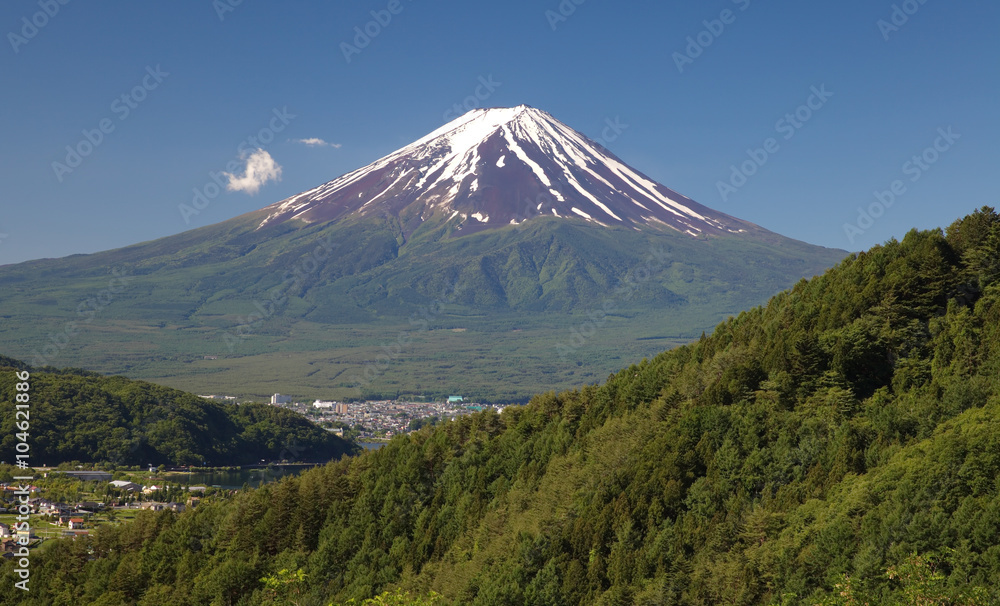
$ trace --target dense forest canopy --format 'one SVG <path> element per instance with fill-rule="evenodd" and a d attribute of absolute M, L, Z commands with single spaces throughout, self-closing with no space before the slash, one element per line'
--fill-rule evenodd
<path fill-rule="evenodd" d="M 122 377 L 105 377 L 82 370 L 45 368 L 30 374 L 30 450 L 32 464 L 53 466 L 70 461 L 126 466 L 154 464 L 230 466 L 277 460 L 325 462 L 353 451 L 354 446 L 313 424 L 297 413 L 263 404 L 222 404 L 180 391 Z M 0 399 L 8 407 L 0 423 L 0 459 L 11 464 L 17 439 L 13 409 L 16 380 L 14 370 L 28 370 L 26 363 L 0 356 Z"/>
<path fill-rule="evenodd" d="M 3 593 L 0 604 L 326 604 L 397 595 L 430 596 L 438 603 L 497 605 L 754 604 L 1000 604 L 1000 216 L 986 207 L 941 231 L 917 231 L 845 260 L 826 274 L 775 296 L 767 306 L 740 314 L 697 342 L 624 369 L 599 386 L 537 396 L 526 407 L 509 407 L 500 415 L 488 411 L 396 438 L 383 448 L 180 514 L 150 513 L 121 528 L 103 528 L 90 538 L 57 543 L 33 561 L 31 596 Z M 2 582 L 14 582 L 9 564 Z"/>

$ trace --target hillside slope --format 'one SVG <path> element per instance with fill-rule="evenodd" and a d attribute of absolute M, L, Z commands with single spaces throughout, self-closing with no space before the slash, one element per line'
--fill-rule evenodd
<path fill-rule="evenodd" d="M 773 235 L 751 238 L 729 234 L 697 239 L 668 229 L 641 231 L 592 225 L 582 220 L 539 217 L 524 225 L 458 237 L 429 225 L 405 240 L 400 221 L 378 217 L 301 227 L 283 224 L 254 232 L 257 214 L 157 241 L 90 255 L 32 262 L 0 268 L 0 337 L 6 353 L 36 365 L 70 365 L 152 381 L 180 389 L 256 397 L 279 392 L 306 399 L 395 397 L 398 393 L 443 396 L 459 393 L 485 401 L 523 401 L 539 390 L 598 380 L 625 363 L 693 339 L 729 315 L 766 301 L 772 294 L 833 265 L 846 254 Z M 555 359 L 555 343 L 565 341 L 606 300 L 616 305 L 608 320 L 616 341 L 593 340 L 570 361 Z M 413 343 L 371 382 L 359 383 L 384 348 L 402 333 Z M 461 350 L 462 373 L 450 370 L 457 358 L 437 353 Z"/>
<path fill-rule="evenodd" d="M 30 370 L 30 450 L 32 464 L 54 466 L 64 462 L 104 463 L 116 465 L 201 465 L 222 466 L 254 464 L 260 461 L 291 460 L 314 462 L 325 462 L 356 452 L 356 446 L 318 427 L 297 413 L 263 404 L 224 404 L 179 391 L 121 377 L 102 377 L 94 373 L 78 370 L 32 369 L 24 363 L 0 355 L 0 402 L 13 403 L 15 399 L 15 369 Z M 11 403 L 0 424 L 0 451 L 8 463 L 12 462 L 18 433 Z"/>
<path fill-rule="evenodd" d="M 455 604 L 511 605 L 602 604 L 988 604 L 1000 598 L 1000 218 L 986 207 L 946 231 L 917 232 L 842 262 L 838 267 L 724 323 L 702 340 L 624 369 L 599 386 L 536 396 L 528 406 L 478 415 L 395 439 L 387 447 L 183 514 L 153 514 L 121 529 L 103 529 L 90 539 L 58 544 L 33 563 L 38 592 L 17 603 L 204 604 L 326 603 L 351 597 L 366 598 L 396 584 L 419 593 L 433 588 Z M 260 580 L 270 574 L 288 580 L 275 595 Z M 298 581 L 281 575 L 282 569 L 305 573 Z"/>

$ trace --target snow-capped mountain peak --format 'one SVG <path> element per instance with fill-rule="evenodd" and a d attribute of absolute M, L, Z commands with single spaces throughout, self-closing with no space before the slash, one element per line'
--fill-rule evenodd
<path fill-rule="evenodd" d="M 604 226 L 617 225 L 640 229 L 645 226 L 664 226 L 695 236 L 708 232 L 740 232 L 751 225 L 703 206 L 659 184 L 629 166 L 600 145 L 536 108 L 525 106 L 473 110 L 382 159 L 325 184 L 267 207 L 259 228 L 293 219 L 309 222 L 329 221 L 352 215 L 393 214 L 418 223 L 438 215 L 464 233 L 522 223 L 542 215 L 579 219 Z"/>

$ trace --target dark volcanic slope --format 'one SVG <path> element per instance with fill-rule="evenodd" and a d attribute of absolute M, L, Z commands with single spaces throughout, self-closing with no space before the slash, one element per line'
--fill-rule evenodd
<path fill-rule="evenodd" d="M 758 227 L 707 208 L 661 185 L 625 164 L 609 151 L 540 110 L 522 105 L 514 108 L 474 110 L 421 139 L 365 167 L 268 207 L 261 227 L 297 218 L 310 223 L 328 221 L 351 215 L 387 214 L 405 218 L 409 232 L 433 214 L 442 214 L 464 234 L 519 223 L 540 215 L 581 218 L 599 225 L 640 227 L 664 225 L 692 236 L 715 232 L 738 233 Z"/>

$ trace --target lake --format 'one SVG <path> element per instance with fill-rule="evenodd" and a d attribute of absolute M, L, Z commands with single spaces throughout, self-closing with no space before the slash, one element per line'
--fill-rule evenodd
<path fill-rule="evenodd" d="M 312 467 L 304 465 L 275 465 L 264 468 L 247 468 L 223 470 L 202 471 L 190 473 L 176 472 L 171 472 L 163 474 L 165 480 L 172 483 L 180 483 L 186 486 L 217 486 L 227 489 L 241 489 L 245 484 L 254 487 L 258 487 L 263 484 L 274 481 L 288 475 L 296 475 Z"/>
<path fill-rule="evenodd" d="M 241 489 L 245 484 L 255 488 L 263 484 L 274 481 L 288 475 L 295 475 L 313 467 L 306 465 L 274 465 L 264 468 L 255 468 L 245 467 L 238 469 L 203 471 L 189 473 L 179 472 L 168 472 L 163 474 L 163 479 L 171 483 L 180 483 L 186 486 L 216 486 L 227 489 Z M 387 442 L 358 442 L 365 450 L 376 450 L 385 446 Z"/>

